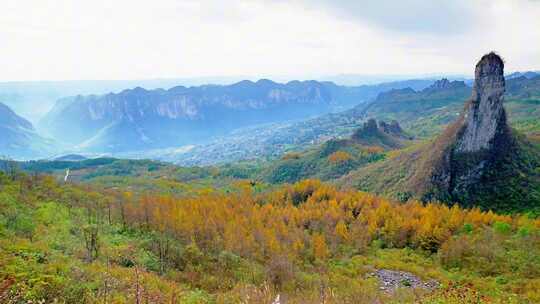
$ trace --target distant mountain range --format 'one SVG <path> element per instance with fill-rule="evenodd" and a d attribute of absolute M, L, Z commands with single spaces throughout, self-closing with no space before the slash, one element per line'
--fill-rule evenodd
<path fill-rule="evenodd" d="M 140 87 L 115 94 L 79 96 L 60 100 L 39 125 L 53 137 L 87 151 L 114 152 L 167 147 L 201 142 L 215 135 L 221 135 L 236 128 L 263 123 L 303 118 L 328 112 L 339 103 L 336 97 L 335 88 L 319 82 L 292 82 L 285 84 L 278 84 L 268 80 L 261 80 L 256 82 L 244 81 L 228 86 L 210 85 L 190 88 L 179 86 L 166 90 L 160 89 L 148 91 Z"/>
<path fill-rule="evenodd" d="M 349 136 L 369 118 L 386 121 L 396 120 L 410 134 L 420 138 L 428 138 L 440 133 L 450 123 L 456 120 L 463 108 L 463 101 L 469 97 L 473 89 L 461 81 L 450 81 L 442 78 L 426 88 L 415 90 L 410 88 L 396 89 L 384 92 L 371 102 L 363 103 L 349 110 L 327 114 L 314 118 L 301 121 L 266 125 L 242 129 L 217 139 L 207 144 L 188 146 L 177 149 L 170 149 L 141 153 L 123 154 L 122 156 L 135 157 L 142 155 L 185 165 L 204 165 L 248 159 L 262 159 L 276 157 L 288 151 L 295 151 L 319 144 L 333 138 L 345 138 Z M 505 98 L 505 104 L 511 125 L 530 135 L 540 133 L 540 75 L 533 78 L 520 77 L 507 80 Z"/>
<path fill-rule="evenodd" d="M 68 96 L 117 93 L 129 88 L 142 87 L 148 90 L 159 89 L 168 89 L 177 86 L 200 86 L 209 84 L 228 85 L 252 78 L 243 76 L 233 77 L 209 77 L 131 80 L 84 80 L 62 81 L 24 81 L 0 82 L 0 101 L 10 107 L 17 113 L 36 124 L 46 113 L 52 109 L 57 100 Z M 333 81 L 339 85 L 370 87 L 375 87 L 379 84 L 386 89 L 390 86 L 401 87 L 410 86 L 414 88 L 424 83 L 431 83 L 433 79 L 403 80 L 403 77 L 395 77 L 361 76 L 355 75 L 351 78 L 346 74 L 339 77 L 333 77 L 321 78 L 321 81 Z M 284 77 L 275 77 L 276 82 L 285 82 L 292 80 Z"/>
<path fill-rule="evenodd" d="M 7 106 L 1 103 L 0 104 L 0 157 L 15 158 L 32 158 L 44 156 L 51 152 L 51 142 L 43 138 L 37 134 L 32 124 L 25 119 L 19 116 Z"/>
<path fill-rule="evenodd" d="M 351 87 L 338 85 L 331 82 L 310 81 L 279 83 L 264 79 L 254 82 L 247 80 L 228 85 L 176 86 L 169 89 L 144 89 L 140 87 L 102 95 L 78 95 L 59 99 L 53 108 L 37 125 L 37 132 L 55 140 L 54 144 L 38 135 L 33 127 L 30 133 L 38 139 L 30 141 L 41 147 L 43 143 L 51 149 L 38 149 L 41 155 L 53 149 L 73 153 L 156 158 L 194 164 L 225 161 L 263 156 L 272 157 L 300 146 L 319 143 L 335 137 L 347 137 L 368 118 L 390 121 L 396 120 L 412 135 L 423 137 L 431 136 L 441 131 L 444 126 L 455 119 L 461 108 L 460 101 L 470 93 L 469 81 L 460 81 L 420 79 Z M 524 127 L 534 126 L 533 116 L 537 115 L 538 107 L 534 101 L 538 93 L 540 78 L 535 72 L 507 74 L 507 101 L 511 122 L 522 121 Z M 31 83 L 29 91 L 23 83 L 0 83 L 0 99 L 19 107 L 28 101 L 20 96 L 55 96 L 63 92 L 86 92 L 94 89 L 98 92 L 113 83 L 119 87 L 127 82 L 106 82 L 56 83 Z M 24 157 L 35 154 L 24 148 L 20 154 L 4 147 L 0 153 Z M 13 137 L 5 147 L 20 147 L 23 136 Z M 174 84 L 163 79 L 147 82 L 148 87 Z M 50 90 L 55 84 L 59 85 L 55 93 Z"/>
<path fill-rule="evenodd" d="M 266 123 L 275 123 L 303 119 L 353 107 L 374 97 L 379 93 L 390 88 L 405 86 L 424 87 L 430 83 L 424 80 L 415 80 L 369 86 L 350 87 L 340 86 L 330 82 L 306 81 L 293 81 L 283 84 L 264 79 L 254 82 L 245 80 L 231 85 L 209 85 L 193 87 L 176 86 L 168 90 L 161 89 L 149 90 L 138 87 L 134 89 L 103 95 L 75 96 L 59 100 L 51 111 L 41 121 L 38 127 L 52 137 L 73 147 L 74 150 L 94 152 L 121 152 L 172 147 L 207 142 L 213 137 L 223 135 L 235 129 Z"/>
<path fill-rule="evenodd" d="M 0 82 L 0 101 L 10 107 L 17 113 L 35 124 L 52 108 L 58 99 L 69 96 L 96 94 L 118 93 L 128 88 L 142 87 L 149 90 L 161 88 L 168 89 L 179 85 L 188 86 L 197 86 L 209 84 L 228 85 L 247 79 L 255 79 L 247 76 L 233 76 L 231 77 L 205 77 L 123 80 L 80 80 L 58 81 L 18 81 Z M 374 75 L 352 74 L 322 76 L 313 79 L 323 82 L 333 82 L 340 86 L 374 87 L 381 85 L 386 90 L 393 88 L 402 88 L 409 87 L 418 90 L 430 85 L 435 80 L 444 76 L 427 75 L 414 77 L 402 75 Z M 515 72 L 507 75 L 508 78 L 524 75 L 530 77 L 540 72 L 526 71 L 528 72 Z M 468 85 L 472 82 L 466 75 L 453 75 L 445 77 L 455 80 L 464 80 Z M 285 82 L 295 78 L 275 76 L 270 78 L 278 82 Z"/>
<path fill-rule="evenodd" d="M 471 87 L 467 86 L 464 81 L 450 81 L 446 79 L 435 81 L 430 87 L 417 91 L 410 88 L 392 90 L 379 94 L 377 98 L 369 104 L 357 106 L 355 109 L 361 116 L 385 120 L 396 120 L 400 122 L 404 128 L 411 130 L 415 135 L 424 136 L 428 136 L 439 132 L 443 126 L 454 120 L 457 116 L 461 107 L 461 101 L 470 95 Z M 421 116 L 427 119 L 417 119 Z"/>
<path fill-rule="evenodd" d="M 507 79 L 511 79 L 515 78 L 524 77 L 528 79 L 530 79 L 540 76 L 540 71 L 528 71 L 524 72 L 515 72 L 505 75 L 506 80 Z"/>
<path fill-rule="evenodd" d="M 382 93 L 372 102 L 358 106 L 352 111 L 365 118 L 375 118 L 381 120 L 396 120 L 406 129 L 418 136 L 427 137 L 437 134 L 449 123 L 453 122 L 459 115 L 463 107 L 463 103 L 471 94 L 472 88 L 462 81 L 450 81 L 445 78 L 434 83 L 430 87 L 417 91 L 409 88 L 392 90 Z M 540 96 L 540 75 L 530 78 L 522 76 L 507 79 L 505 99 L 512 123 L 532 118 L 538 109 L 538 103 L 528 99 L 537 100 Z M 525 107 L 529 110 L 528 114 L 524 111 Z"/>

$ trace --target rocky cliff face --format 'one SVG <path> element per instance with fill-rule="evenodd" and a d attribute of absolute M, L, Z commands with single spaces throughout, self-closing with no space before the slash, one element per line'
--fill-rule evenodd
<path fill-rule="evenodd" d="M 160 89 L 150 90 L 139 88 L 99 96 L 95 95 L 70 97 L 60 102 L 41 122 L 40 127 L 52 137 L 82 150 L 101 152 L 118 152 L 170 147 L 203 142 L 215 136 L 222 135 L 235 129 L 258 124 L 279 122 L 304 118 L 328 112 L 340 102 L 333 93 L 337 86 L 314 81 L 277 83 L 267 80 L 260 80 L 256 82 L 243 81 L 227 86 L 210 85 L 195 87 L 178 86 L 167 90 Z"/>
<path fill-rule="evenodd" d="M 393 120 L 389 123 L 382 121 L 377 121 L 376 119 L 370 118 L 363 125 L 363 126 L 355 131 L 352 136 L 353 139 L 359 139 L 366 138 L 374 136 L 378 136 L 382 133 L 399 137 L 409 137 L 403 130 L 397 121 Z"/>
<path fill-rule="evenodd" d="M 503 107 L 503 95 L 505 91 L 504 64 L 501 58 L 493 52 L 482 57 L 476 66 L 475 73 L 475 78 L 471 101 L 465 110 L 464 117 L 464 125 L 462 133 L 458 139 L 457 144 L 456 152 L 476 152 L 486 149 L 492 148 L 496 136 L 503 136 L 508 129 L 505 111 Z"/>
<path fill-rule="evenodd" d="M 350 174 L 342 179 L 343 184 L 361 189 L 389 195 L 401 200 L 413 198 L 427 202 L 432 201 L 444 202 L 449 204 L 458 203 L 466 207 L 477 207 L 502 211 L 523 211 L 540 210 L 540 150 L 528 141 L 525 136 L 509 127 L 503 101 L 507 83 L 509 87 L 509 97 L 526 94 L 537 97 L 535 79 L 511 79 L 506 83 L 504 77 L 504 63 L 498 55 L 490 53 L 481 58 L 476 66 L 474 86 L 471 96 L 457 119 L 445 129 L 443 133 L 433 140 L 382 162 L 365 167 Z M 452 83 L 442 80 L 422 92 L 423 100 L 415 96 L 419 104 L 446 90 Z M 425 106 L 409 109 L 410 112 L 425 110 Z M 461 83 L 454 82 L 455 87 L 464 87 Z M 400 102 L 407 100 L 407 104 L 411 104 L 411 100 L 401 98 Z M 467 91 L 460 89 L 460 94 L 453 97 L 460 96 Z M 403 111 L 397 112 L 403 120 Z M 466 96 L 462 96 L 462 103 Z"/>
<path fill-rule="evenodd" d="M 487 209 L 514 210 L 521 206 L 538 204 L 538 198 L 534 188 L 539 186 L 538 165 L 538 152 L 524 139 L 511 130 L 507 123 L 507 117 L 503 104 L 503 96 L 505 92 L 504 62 L 496 53 L 490 53 L 483 56 L 476 66 L 474 85 L 471 98 L 467 103 L 460 119 L 440 136 L 430 150 L 434 152 L 435 157 L 425 163 L 420 172 L 431 172 L 429 180 L 425 183 L 427 188 L 423 194 L 424 200 L 437 200 L 460 203 L 466 206 L 478 205 Z"/>
<path fill-rule="evenodd" d="M 404 136 L 405 133 L 399 124 L 396 120 L 393 120 L 389 123 L 385 123 L 387 122 L 381 121 L 379 122 L 379 126 L 383 131 L 384 132 L 388 134 L 392 134 L 398 136 Z"/>
<path fill-rule="evenodd" d="M 426 186 L 423 196 L 424 200 L 463 201 L 475 184 L 480 182 L 487 171 L 504 158 L 512 141 L 506 121 L 506 114 L 503 107 L 503 95 L 505 91 L 504 70 L 504 64 L 501 58 L 492 52 L 480 58 L 482 59 L 476 64 L 474 86 L 470 100 L 466 104 L 459 120 L 448 128 L 436 141 L 433 148 L 434 153 L 429 156 L 425 156 L 428 161 L 424 163 L 419 172 L 432 172 L 426 175 L 418 175 L 422 178 L 428 178 L 428 180 L 419 183 Z"/>

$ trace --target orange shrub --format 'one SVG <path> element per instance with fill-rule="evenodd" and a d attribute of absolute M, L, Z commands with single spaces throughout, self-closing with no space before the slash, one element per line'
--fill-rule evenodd
<path fill-rule="evenodd" d="M 349 153 L 342 151 L 337 151 L 328 156 L 328 158 L 329 162 L 333 164 L 337 164 L 345 162 L 352 159 L 352 157 Z"/>

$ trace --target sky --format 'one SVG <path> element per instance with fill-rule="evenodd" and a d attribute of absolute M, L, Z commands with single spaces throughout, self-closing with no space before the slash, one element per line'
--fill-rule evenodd
<path fill-rule="evenodd" d="M 475 62 L 486 52 L 493 50 L 504 56 L 507 71 L 540 70 L 540 0 L 403 0 L 399 1 L 325 0 L 188 0 L 184 1 L 162 0 L 48 0 L 1 0 L 0 5 L 0 81 L 40 80 L 135 79 L 204 77 L 245 75 L 253 77 L 284 76 L 291 78 L 316 78 L 326 75 L 356 74 L 383 75 L 472 74 Z"/>

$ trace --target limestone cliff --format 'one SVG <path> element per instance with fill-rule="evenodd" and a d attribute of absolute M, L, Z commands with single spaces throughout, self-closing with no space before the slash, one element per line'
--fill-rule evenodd
<path fill-rule="evenodd" d="M 471 101 L 465 110 L 464 117 L 464 124 L 462 132 L 457 141 L 456 152 L 475 152 L 485 149 L 491 149 L 495 140 L 495 136 L 504 136 L 507 132 L 506 114 L 503 105 L 503 95 L 505 91 L 504 64 L 501 58 L 493 53 L 483 56 L 476 66 L 475 73 L 475 78 Z"/>
<path fill-rule="evenodd" d="M 446 130 L 435 142 L 432 148 L 433 154 L 425 156 L 431 152 L 424 151 L 423 159 L 428 159 L 420 165 L 413 184 L 420 185 L 420 196 L 424 201 L 435 200 L 459 203 L 466 206 L 476 206 L 504 210 L 514 210 L 526 205 L 537 205 L 539 180 L 538 171 L 538 152 L 523 138 L 508 127 L 506 113 L 503 105 L 505 89 L 504 62 L 498 55 L 492 52 L 482 57 L 476 66 L 474 85 L 471 98 L 466 104 L 460 119 Z"/>

